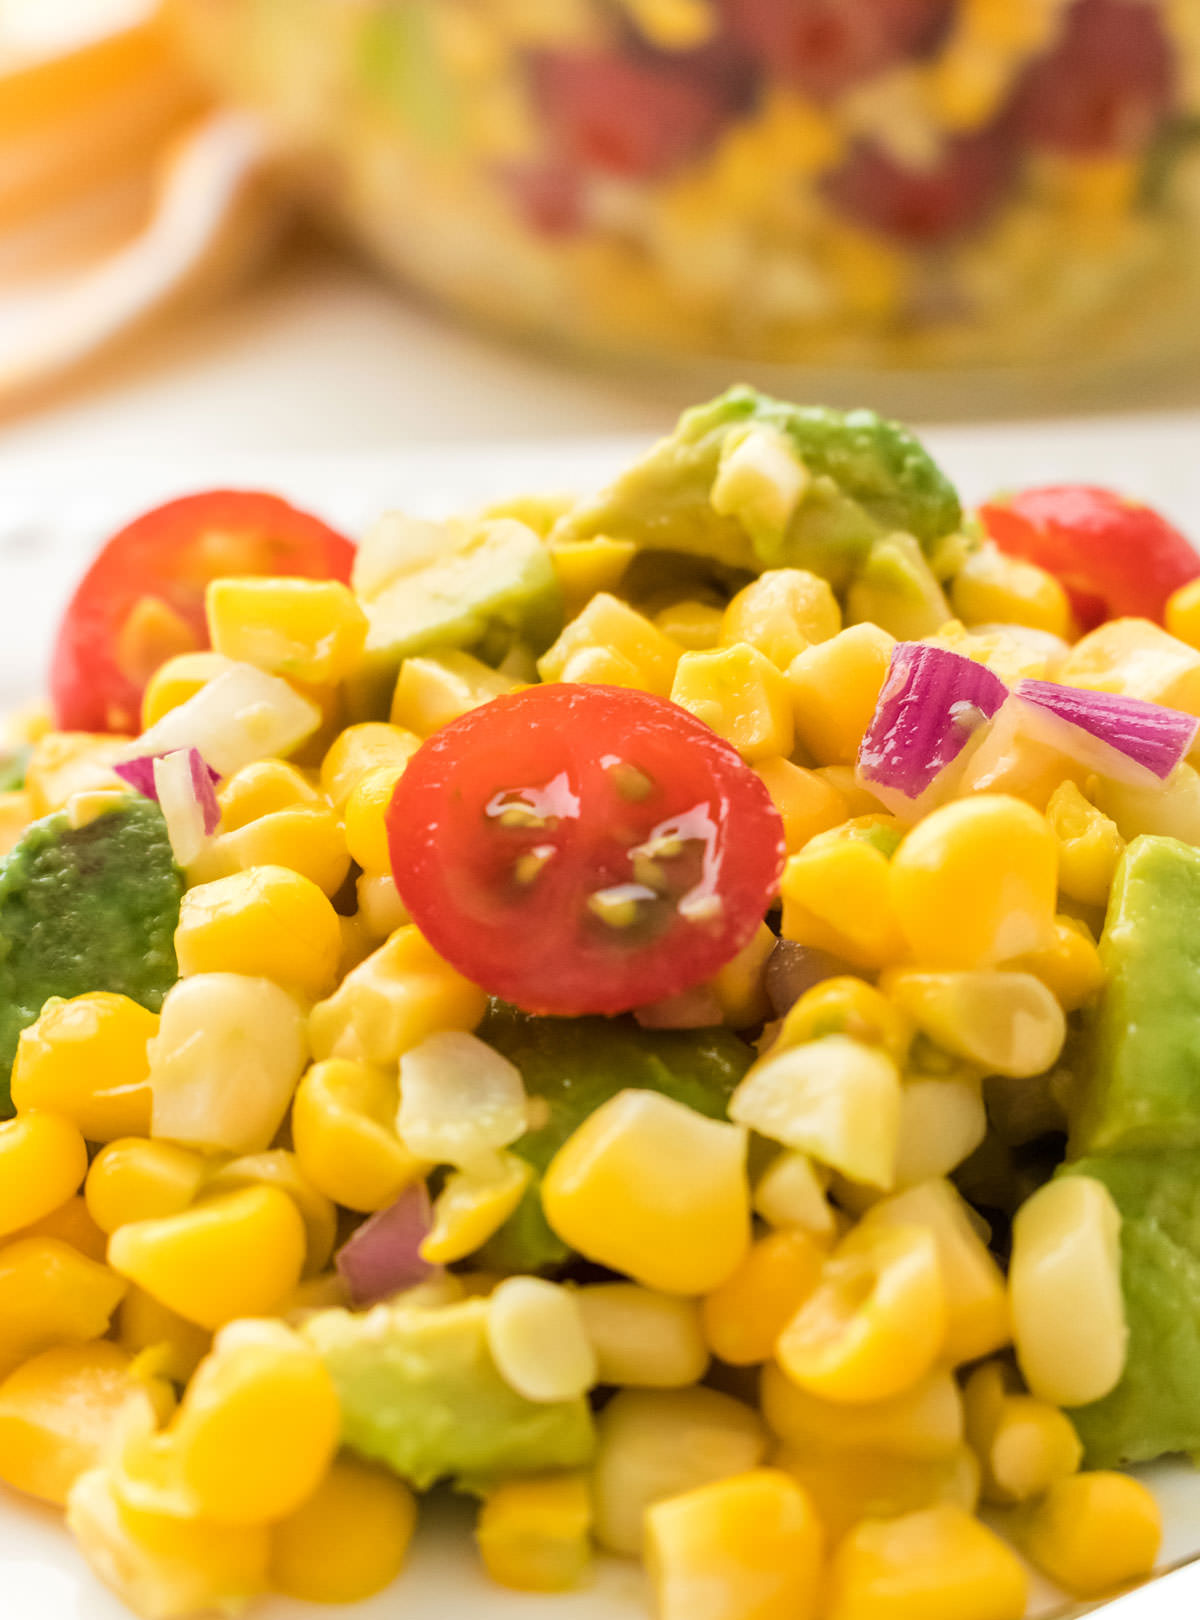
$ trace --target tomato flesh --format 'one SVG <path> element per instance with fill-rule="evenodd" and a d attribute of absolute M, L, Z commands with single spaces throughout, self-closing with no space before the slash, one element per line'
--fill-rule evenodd
<path fill-rule="evenodd" d="M 207 647 L 204 590 L 211 579 L 233 575 L 272 575 L 349 580 L 355 549 L 351 542 L 315 517 L 268 493 L 216 491 L 181 498 L 145 513 L 108 540 L 76 589 L 60 625 L 52 658 L 50 689 L 57 726 L 63 730 L 138 732 L 143 691 L 154 669 L 174 653 Z"/>
<path fill-rule="evenodd" d="M 1200 557 L 1186 538 L 1157 512 L 1102 487 L 1072 485 L 1035 488 L 981 506 L 979 514 L 991 538 L 1005 553 L 1036 564 L 1054 575 L 1066 589 L 1077 619 L 1085 631 L 1112 617 L 1135 616 L 1162 622 L 1166 599 L 1178 588 L 1200 574 Z"/>
<path fill-rule="evenodd" d="M 777 891 L 784 855 L 783 825 L 766 788 L 728 743 L 680 707 L 640 691 L 569 683 L 534 687 L 475 709 L 433 735 L 410 761 L 395 790 L 387 821 L 396 888 L 414 920 L 436 950 L 469 979 L 529 1012 L 567 1016 L 621 1012 L 674 995 L 710 977 L 750 941 Z"/>
<path fill-rule="evenodd" d="M 1014 154 L 1005 127 L 998 125 L 974 135 L 949 142 L 937 165 L 921 171 L 904 167 L 875 143 L 857 143 L 844 164 L 828 178 L 824 191 L 835 208 L 856 223 L 905 243 L 928 244 L 944 241 L 983 222 L 999 200 L 1014 167 Z"/>
<path fill-rule="evenodd" d="M 803 92 L 818 99 L 829 99 L 905 56 L 921 50 L 949 15 L 947 0 L 723 0 L 731 32 L 754 53 L 771 72 L 779 74 Z"/>

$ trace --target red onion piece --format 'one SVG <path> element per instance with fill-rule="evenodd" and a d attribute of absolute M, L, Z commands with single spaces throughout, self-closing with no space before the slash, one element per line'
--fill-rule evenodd
<path fill-rule="evenodd" d="M 1022 706 L 1030 731 L 1100 775 L 1134 786 L 1150 786 L 1165 780 L 1190 751 L 1200 725 L 1197 717 L 1147 701 L 1123 695 L 1075 688 L 1026 678 L 1015 685 L 1013 696 Z"/>
<path fill-rule="evenodd" d="M 780 939 L 776 943 L 767 962 L 765 973 L 765 989 L 775 1016 L 781 1019 L 808 989 L 831 978 L 859 974 L 857 969 L 830 953 L 789 940 Z"/>
<path fill-rule="evenodd" d="M 336 1266 L 355 1305 L 370 1305 L 424 1281 L 439 1270 L 420 1256 L 420 1248 L 432 1227 L 431 1205 L 426 1185 L 421 1181 L 404 1190 L 392 1204 L 370 1216 L 352 1235 L 334 1257 Z"/>
<path fill-rule="evenodd" d="M 211 836 L 220 821 L 220 811 L 215 792 L 215 784 L 221 779 L 220 774 L 205 762 L 197 748 L 187 749 L 194 795 L 203 812 L 205 834 Z M 143 796 L 158 802 L 159 796 L 154 773 L 155 761 L 168 756 L 164 754 L 146 754 L 115 764 L 112 768 L 115 774 L 130 785 Z"/>
<path fill-rule="evenodd" d="M 894 648 L 876 710 L 859 750 L 857 769 L 859 781 L 895 814 L 911 820 L 945 797 L 954 786 L 950 767 L 965 765 L 965 751 L 1009 696 L 1006 685 L 985 666 L 950 650 L 914 642 L 901 642 Z"/>
<path fill-rule="evenodd" d="M 724 1018 L 716 993 L 708 986 L 700 985 L 634 1010 L 634 1017 L 641 1027 L 649 1029 L 690 1029 L 708 1027 L 720 1024 Z"/>

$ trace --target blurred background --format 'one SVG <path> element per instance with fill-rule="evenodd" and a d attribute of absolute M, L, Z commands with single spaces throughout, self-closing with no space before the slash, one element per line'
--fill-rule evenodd
<path fill-rule="evenodd" d="M 438 438 L 543 436 L 658 427 L 675 407 L 742 376 L 794 397 L 869 404 L 922 420 L 1200 405 L 1200 0 L 164 0 L 0 0 L 0 463 L 64 445 L 96 452 L 188 449 L 208 440 L 269 449 L 342 449 Z"/>

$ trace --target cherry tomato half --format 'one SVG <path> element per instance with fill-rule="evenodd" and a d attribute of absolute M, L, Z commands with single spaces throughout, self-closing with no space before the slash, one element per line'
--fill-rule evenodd
<path fill-rule="evenodd" d="M 674 704 L 636 690 L 566 683 L 528 688 L 469 712 L 431 737 L 410 761 L 393 794 L 388 820 L 392 867 L 400 897 L 430 942 L 453 966 L 486 989 L 530 1012 L 558 1015 L 621 1012 L 680 992 L 710 977 L 751 939 L 777 890 L 784 856 L 783 824 L 762 782 L 717 733 Z"/>
<path fill-rule="evenodd" d="M 143 691 L 152 674 L 169 656 L 209 645 L 204 610 L 205 585 L 214 578 L 235 575 L 272 575 L 349 580 L 355 550 L 351 542 L 319 520 L 273 495 L 238 491 L 214 491 L 180 498 L 143 514 L 107 542 L 79 584 L 60 624 L 51 666 L 50 689 L 58 727 L 65 730 L 138 732 Z"/>
<path fill-rule="evenodd" d="M 1174 590 L 1200 574 L 1200 557 L 1187 539 L 1156 511 L 1102 487 L 1069 485 L 1035 488 L 983 505 L 979 513 L 986 529 L 1003 552 L 1036 564 L 1053 574 L 1066 589 L 1077 619 L 1086 630 L 1111 617 L 1138 616 L 1161 622 L 1166 601 Z"/>

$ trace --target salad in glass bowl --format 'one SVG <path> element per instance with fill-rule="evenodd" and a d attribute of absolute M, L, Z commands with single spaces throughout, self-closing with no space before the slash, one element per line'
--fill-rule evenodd
<path fill-rule="evenodd" d="M 1154 1495 L 1122 1465 L 1200 1449 L 1200 781 L 1200 556 L 1155 510 L 1103 488 L 1064 485 L 1005 494 L 972 513 L 910 432 L 869 412 L 795 407 L 740 387 L 701 407 L 594 499 L 526 497 L 442 523 L 386 514 L 357 545 L 274 496 L 215 490 L 150 511 L 106 543 L 59 626 L 46 709 L 11 717 L 0 886 L 0 1481 L 60 1508 L 92 1568 L 145 1620 L 237 1611 L 261 1593 L 351 1603 L 400 1579 L 423 1494 L 447 1485 L 478 1503 L 474 1553 L 497 1583 L 527 1593 L 575 1591 L 599 1554 L 643 1560 L 658 1620 L 1022 1620 L 1033 1568 L 1073 1598 L 1100 1597 L 1152 1573 L 1162 1532 Z"/>

